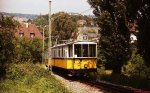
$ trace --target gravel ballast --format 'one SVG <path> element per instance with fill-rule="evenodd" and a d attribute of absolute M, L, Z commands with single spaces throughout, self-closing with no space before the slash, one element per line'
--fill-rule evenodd
<path fill-rule="evenodd" d="M 103 90 L 100 89 L 93 86 L 87 85 L 78 81 L 76 81 L 68 80 L 56 74 L 53 75 L 57 78 L 55 79 L 59 80 L 66 88 L 74 93 L 104 93 Z"/>

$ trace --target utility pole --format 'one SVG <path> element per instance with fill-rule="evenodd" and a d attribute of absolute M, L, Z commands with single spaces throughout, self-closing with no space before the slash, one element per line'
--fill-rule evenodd
<path fill-rule="evenodd" d="M 42 64 L 44 64 L 45 60 L 45 48 L 44 50 L 45 46 L 45 28 L 49 25 L 45 25 L 43 28 L 43 32 L 42 30 L 43 36 L 43 46 L 42 59 Z"/>
<path fill-rule="evenodd" d="M 42 64 L 44 64 L 44 61 L 45 57 L 44 53 L 45 41 L 44 30 L 45 32 L 45 26 L 43 29 L 43 45 L 42 58 Z"/>
<path fill-rule="evenodd" d="M 51 36 L 51 1 L 49 1 L 49 39 L 48 46 L 48 50 L 49 54 L 48 52 L 49 56 L 49 60 L 48 58 L 50 65 L 50 70 L 52 74 L 52 53 L 51 49 L 52 45 Z"/>

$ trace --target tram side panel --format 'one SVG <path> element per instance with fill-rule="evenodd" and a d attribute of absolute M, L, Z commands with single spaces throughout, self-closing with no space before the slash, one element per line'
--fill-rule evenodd
<path fill-rule="evenodd" d="M 79 58 L 81 59 L 77 58 L 71 58 L 73 59 L 68 59 L 67 62 L 67 69 L 81 70 L 85 69 L 89 70 L 87 69 L 96 69 L 96 59 L 94 58 L 88 59 L 90 58 L 85 59 L 87 58 Z"/>
<path fill-rule="evenodd" d="M 84 59 L 80 62 L 81 64 L 81 69 L 92 69 L 96 68 L 96 59 L 92 58 L 91 59 L 87 58 L 89 59 Z"/>
<path fill-rule="evenodd" d="M 53 66 L 65 69 L 67 69 L 67 59 L 68 51 L 67 53 L 68 47 L 66 46 L 59 46 L 61 47 L 57 47 L 52 49 L 53 50 L 52 54 L 53 52 L 53 59 L 52 57 L 53 62 Z"/>
<path fill-rule="evenodd" d="M 53 60 L 53 66 L 65 69 L 67 68 L 67 60 L 62 58 L 56 58 L 54 59 Z"/>
<path fill-rule="evenodd" d="M 48 62 L 47 66 L 53 66 L 65 69 L 70 70 L 82 70 L 86 69 L 87 70 L 92 69 L 96 69 L 96 59 L 93 58 L 89 59 L 90 58 L 86 59 L 84 59 L 80 60 L 82 59 L 73 58 L 69 59 L 59 58 L 55 58 L 51 60 L 48 60 Z"/>

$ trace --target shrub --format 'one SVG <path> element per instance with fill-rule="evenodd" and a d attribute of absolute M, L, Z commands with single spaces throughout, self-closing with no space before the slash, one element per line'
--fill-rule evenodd
<path fill-rule="evenodd" d="M 24 64 L 11 64 L 9 68 L 8 70 L 7 68 L 7 79 L 5 81 L 1 82 L 0 81 L 0 86 L 1 88 L 0 93 L 57 93 L 69 93 L 66 88 L 62 87 L 64 86 L 56 80 L 55 77 L 51 76 L 48 71 L 44 69 L 41 65 L 37 64 L 26 63 Z"/>
<path fill-rule="evenodd" d="M 128 62 L 128 64 L 124 66 L 122 71 L 124 72 L 122 73 L 130 77 L 137 77 L 142 79 L 146 78 L 145 79 L 150 77 L 149 74 L 150 76 L 149 72 L 150 74 L 149 68 L 150 70 L 150 68 L 147 67 L 144 63 L 143 59 L 139 54 L 135 54 Z"/>
<path fill-rule="evenodd" d="M 14 50 L 15 55 L 14 56 L 14 60 L 17 64 L 19 62 L 23 63 L 27 62 L 38 63 L 42 62 L 42 41 L 38 39 L 29 40 L 24 38 L 20 38 L 14 41 L 14 42 L 16 46 L 15 47 L 15 52 Z"/>

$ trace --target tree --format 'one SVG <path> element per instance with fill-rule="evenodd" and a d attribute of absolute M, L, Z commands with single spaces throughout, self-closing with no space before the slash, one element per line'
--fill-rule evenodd
<path fill-rule="evenodd" d="M 72 32 L 73 32 L 77 30 L 77 26 L 76 22 L 73 18 L 73 16 L 68 14 L 69 13 L 62 12 L 58 12 L 60 13 L 53 14 L 51 18 L 52 24 L 52 38 L 53 44 L 56 40 L 57 38 L 58 42 L 60 40 L 65 40 L 70 39 Z M 43 30 L 42 28 L 46 25 L 48 25 L 48 15 L 42 15 L 44 16 L 40 16 L 34 20 L 33 19 L 33 23 L 37 24 L 35 25 L 42 27 L 39 29 Z M 45 29 L 45 37 L 48 37 L 48 32 L 49 30 L 47 29 L 49 28 Z M 48 38 L 46 39 L 46 43 L 48 43 Z"/>
<path fill-rule="evenodd" d="M 116 73 L 121 73 L 121 67 L 126 63 L 130 56 L 130 43 L 129 45 L 130 39 L 130 33 L 127 25 L 126 12 L 126 8 L 123 2 L 118 0 L 88 0 L 89 4 L 94 8 L 93 14 L 94 13 L 97 18 L 96 19 L 97 23 L 101 29 L 100 32 L 101 37 L 100 38 L 99 42 L 100 44 L 99 49 L 100 47 L 100 56 L 102 55 L 105 60 L 104 65 L 105 63 L 106 68 L 111 69 L 113 69 L 113 72 Z"/>
<path fill-rule="evenodd" d="M 5 17 L 2 15 L 0 15 L 0 78 L 4 76 L 5 74 L 5 70 L 8 64 L 12 62 L 14 60 L 12 60 L 14 52 L 14 43 L 13 45 L 14 34 L 16 30 L 17 22 L 12 19 L 12 17 Z"/>
<path fill-rule="evenodd" d="M 75 22 L 77 22 L 79 20 L 85 20 L 87 22 L 86 26 L 90 27 L 91 26 L 91 22 L 95 23 L 94 22 L 94 21 L 92 17 L 84 15 L 71 15 L 71 19 Z"/>
<path fill-rule="evenodd" d="M 150 66 L 150 58 L 149 60 L 150 52 L 150 42 L 149 44 L 150 36 L 150 31 L 149 33 L 150 27 L 150 1 L 148 0 L 128 0 L 126 1 L 127 11 L 128 16 L 127 14 L 127 16 L 129 20 L 137 20 L 138 24 L 138 31 L 139 29 L 138 38 L 138 47 L 139 53 L 143 56 L 144 60 L 144 61 L 146 64 L 146 65 Z"/>
<path fill-rule="evenodd" d="M 138 12 L 139 10 L 139 16 L 138 23 L 139 29 L 138 42 L 138 46 L 140 54 L 142 55 L 147 66 L 148 65 L 150 68 L 150 57 L 149 59 L 150 53 L 150 41 L 149 43 L 150 37 L 150 2 L 149 0 L 145 0 L 140 4 L 142 4 L 139 9 Z"/>
<path fill-rule="evenodd" d="M 46 25 L 48 25 L 48 19 L 44 18 L 46 17 L 40 16 L 38 17 L 37 18 L 33 20 L 33 23 L 37 25 L 37 26 L 41 26 L 42 27 Z"/>
<path fill-rule="evenodd" d="M 67 13 L 61 12 L 60 12 L 58 13 L 57 13 L 53 15 L 52 16 L 52 36 L 58 36 L 58 40 L 66 40 L 70 39 L 72 32 L 74 32 L 78 29 L 77 28 L 76 22 L 73 21 L 71 17 L 72 16 Z"/>

